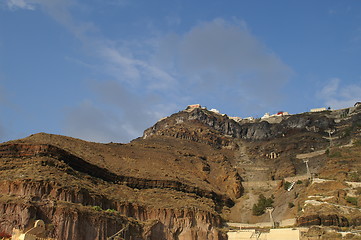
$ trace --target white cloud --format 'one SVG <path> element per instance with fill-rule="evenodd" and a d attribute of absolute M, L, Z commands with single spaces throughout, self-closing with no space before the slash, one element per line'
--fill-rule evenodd
<path fill-rule="evenodd" d="M 161 102 L 166 102 L 163 95 L 154 92 L 174 89 L 177 83 L 175 79 L 168 73 L 145 59 L 134 57 L 135 50 L 123 42 L 110 40 L 104 37 L 93 23 L 80 20 L 70 13 L 71 6 L 77 6 L 78 2 L 66 0 L 30 0 L 26 2 L 35 4 L 74 35 L 82 44 L 85 49 L 90 49 L 89 53 L 97 60 L 91 64 L 86 63 L 82 64 L 89 67 L 105 76 L 109 76 L 115 81 L 106 81 L 102 80 L 94 81 L 89 84 L 95 94 L 95 99 L 83 101 L 75 107 L 69 108 L 66 114 L 64 129 L 65 133 L 74 136 L 93 141 L 127 141 L 142 135 L 143 130 L 153 124 L 161 117 L 174 111 L 176 105 L 169 103 L 167 108 L 162 107 Z M 121 3 L 121 1 L 115 1 L 112 3 Z"/>
<path fill-rule="evenodd" d="M 171 87 L 176 83 L 175 79 L 168 73 L 146 61 L 133 56 L 134 49 L 130 49 L 124 42 L 120 42 L 121 47 L 117 47 L 117 42 L 104 38 L 97 27 L 92 22 L 82 21 L 75 18 L 71 13 L 70 8 L 76 6 L 80 8 L 82 7 L 76 1 L 64 0 L 26 0 L 28 1 L 22 0 L 26 4 L 34 6 L 35 4 L 55 20 L 71 32 L 76 38 L 80 40 L 83 45 L 86 49 L 90 49 L 93 55 L 105 64 L 101 66 L 103 74 L 109 74 L 118 80 L 134 86 L 141 85 L 146 88 L 158 90 Z M 117 0 L 108 3 L 115 4 L 126 4 L 128 1 Z"/>
<path fill-rule="evenodd" d="M 18 9 L 34 10 L 35 8 L 35 6 L 30 1 L 22 0 L 6 0 L 6 3 L 9 8 L 13 10 Z"/>
<path fill-rule="evenodd" d="M 344 86 L 343 87 L 341 79 L 337 78 L 331 78 L 318 94 L 318 97 L 322 99 L 327 107 L 328 106 L 334 109 L 340 109 L 350 107 L 354 105 L 354 103 L 360 101 L 361 95 L 361 81 L 358 85 L 356 84 L 352 84 Z"/>
<path fill-rule="evenodd" d="M 106 67 L 109 71 L 106 73 L 111 73 L 113 77 L 121 81 L 126 82 L 134 86 L 139 84 L 146 88 L 156 90 L 162 89 L 171 88 L 176 84 L 176 80 L 169 74 L 161 69 L 143 60 L 138 59 L 122 55 L 120 50 L 119 50 L 114 47 L 110 47 L 105 45 L 99 47 L 99 54 L 107 64 Z"/>
<path fill-rule="evenodd" d="M 142 131 L 153 124 L 160 118 L 178 109 L 179 105 L 187 104 L 191 101 L 201 100 L 214 107 L 218 107 L 215 103 L 221 101 L 237 108 L 243 104 L 244 108 L 253 109 L 259 107 L 259 103 L 271 105 L 279 99 L 282 87 L 292 74 L 292 70 L 285 64 L 247 29 L 245 22 L 237 20 L 230 22 L 220 19 L 198 24 L 183 34 L 176 34 L 150 39 L 140 43 L 135 40 L 135 44 L 129 44 L 122 39 L 111 40 L 104 37 L 94 23 L 82 20 L 71 13 L 71 7 L 80 5 L 76 1 L 64 0 L 23 0 L 24 6 L 29 5 L 41 9 L 73 34 L 96 60 L 89 65 L 85 60 L 85 65 L 89 66 L 102 75 L 102 79 L 92 83 L 93 91 L 97 97 L 90 101 L 86 101 L 71 109 L 67 112 L 65 130 L 67 134 L 95 141 L 106 141 L 119 139 L 125 141 L 141 135 Z M 181 19 L 168 19 L 170 23 L 175 24 L 180 23 Z M 103 81 L 108 77 L 113 81 Z"/>
<path fill-rule="evenodd" d="M 197 25 L 188 32 L 182 35 L 173 34 L 166 37 L 159 45 L 158 58 L 158 63 L 167 67 L 174 75 L 183 77 L 184 85 L 195 93 L 216 94 L 221 93 L 225 98 L 229 97 L 230 90 L 235 100 L 241 98 L 265 101 L 266 99 L 270 104 L 278 99 L 278 96 L 282 95 L 281 89 L 288 80 L 292 74 L 292 70 L 275 54 L 247 30 L 246 22 L 240 21 L 229 22 L 222 19 L 216 19 L 210 22 L 205 22 Z"/>

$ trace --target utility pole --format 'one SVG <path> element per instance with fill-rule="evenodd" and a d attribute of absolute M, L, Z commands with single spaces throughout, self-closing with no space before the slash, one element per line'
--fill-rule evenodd
<path fill-rule="evenodd" d="M 331 136 L 335 131 L 335 129 L 329 129 L 325 131 L 329 134 L 330 145 L 330 149 L 332 146 L 332 136 Z"/>
<path fill-rule="evenodd" d="M 304 159 L 303 162 L 305 163 L 307 171 L 307 175 L 310 179 L 311 175 L 310 170 L 308 164 L 309 160 L 308 159 Z"/>
<path fill-rule="evenodd" d="M 273 218 L 272 213 L 274 209 L 273 207 L 268 207 L 267 206 L 266 211 L 269 212 L 271 224 L 272 224 L 272 228 L 275 228 L 275 223 Z"/>

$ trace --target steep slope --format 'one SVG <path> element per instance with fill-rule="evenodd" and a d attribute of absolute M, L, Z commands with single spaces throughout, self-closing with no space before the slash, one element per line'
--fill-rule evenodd
<path fill-rule="evenodd" d="M 350 168 L 343 166 L 342 161 L 336 160 L 339 168 L 332 166 L 328 153 L 338 146 L 349 146 L 351 141 L 355 142 L 360 137 L 361 119 L 361 107 L 354 107 L 338 110 L 282 116 L 276 116 L 268 119 L 242 120 L 209 111 L 204 108 L 198 107 L 184 110 L 160 121 L 144 132 L 143 138 L 150 139 L 156 136 L 170 136 L 205 143 L 220 149 L 231 149 L 234 155 L 229 159 L 244 181 L 245 195 L 236 201 L 236 205 L 229 210 L 225 211 L 223 216 L 230 221 L 256 222 L 269 221 L 269 217 L 265 214 L 258 217 L 252 215 L 252 207 L 261 193 L 269 197 L 273 196 L 275 209 L 274 216 L 278 222 L 284 219 L 310 215 L 310 212 L 300 213 L 296 209 L 302 209 L 306 199 L 311 193 L 310 187 L 307 183 L 308 173 L 304 161 L 307 160 L 310 173 L 321 176 L 330 171 L 332 176 L 344 175 Z M 283 189 L 282 184 L 287 181 L 296 182 L 299 178 L 302 183 L 294 186 L 295 191 L 288 192 Z M 287 207 L 292 205 L 299 206 L 294 208 Z M 320 190 L 320 194 L 327 194 Z M 357 157 L 356 162 L 361 161 Z"/>
<path fill-rule="evenodd" d="M 59 239 L 105 239 L 121 230 L 123 239 L 226 239 L 223 228 L 225 221 L 244 222 L 262 222 L 269 221 L 267 214 L 253 217 L 252 208 L 261 193 L 267 197 L 273 197 L 274 219 L 279 222 L 289 218 L 298 218 L 298 225 L 322 224 L 328 222 L 332 225 L 359 225 L 361 217 L 358 210 L 360 171 L 361 107 L 314 113 L 280 116 L 266 119 L 242 120 L 197 107 L 183 110 L 157 122 L 154 126 L 144 131 L 144 135 L 128 144 L 111 143 L 101 144 L 63 136 L 42 133 L 0 144 L 0 230 L 9 233 L 13 227 L 25 229 L 32 225 L 35 219 L 42 219 L 47 225 L 47 235 Z M 292 191 L 286 191 L 283 186 L 287 182 L 295 182 Z M 311 173 L 315 181 L 308 181 Z M 308 171 L 304 160 L 308 161 Z"/>
<path fill-rule="evenodd" d="M 60 239 L 105 239 L 126 225 L 129 217 L 134 218 L 133 224 L 137 231 L 129 230 L 123 234 L 131 236 L 134 232 L 139 239 L 195 239 L 199 238 L 222 239 L 222 233 L 217 230 L 222 221 L 218 212 L 225 206 L 232 206 L 235 199 L 242 195 L 242 187 L 239 176 L 227 160 L 228 151 L 219 152 L 206 145 L 192 143 L 188 141 L 162 138 L 149 141 L 136 141 L 128 145 L 118 144 L 103 144 L 91 143 L 72 138 L 41 133 L 33 135 L 27 138 L 0 144 L 0 156 L 3 179 L 0 183 L 4 190 L 2 196 L 3 214 L 16 208 L 25 214 L 18 212 L 4 219 L 4 228 L 8 233 L 12 227 L 25 228 L 31 224 L 31 219 L 40 218 L 55 227 L 49 234 Z M 72 210 L 76 215 L 65 228 L 59 220 L 69 221 L 59 209 Z M 82 220 L 92 226 L 97 217 L 106 218 L 99 228 L 83 229 Z M 107 211 L 91 211 L 95 209 L 110 209 Z M 28 208 L 37 209 L 30 212 Z M 88 232 L 81 237 L 83 231 Z"/>

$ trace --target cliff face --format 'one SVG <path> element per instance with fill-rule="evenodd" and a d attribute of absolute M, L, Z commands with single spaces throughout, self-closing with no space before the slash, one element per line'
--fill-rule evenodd
<path fill-rule="evenodd" d="M 190 210 L 158 209 L 146 209 L 142 207 L 130 206 L 123 206 L 125 214 L 130 212 L 134 215 L 134 219 L 125 216 L 119 212 L 115 213 L 100 212 L 89 208 L 74 206 L 68 203 L 54 202 L 50 204 L 29 202 L 25 203 L 1 203 L 0 206 L 2 217 L 2 230 L 11 234 L 12 227 L 23 229 L 29 227 L 37 219 L 44 219 L 47 223 L 47 235 L 59 239 L 69 240 L 74 239 L 86 240 L 91 239 L 104 239 L 117 233 L 119 230 L 124 229 L 119 236 L 125 239 L 134 239 L 138 240 L 147 239 L 180 239 L 184 240 L 191 239 L 202 239 L 221 240 L 227 238 L 213 226 L 220 225 L 220 219 L 206 212 Z M 157 219 L 151 222 L 142 223 L 139 219 Z"/>
<path fill-rule="evenodd" d="M 300 226 L 308 226 L 317 225 L 330 226 L 347 227 L 349 226 L 349 222 L 347 218 L 342 216 L 340 216 L 333 214 L 335 215 L 310 215 L 303 217 L 298 218 L 297 223 Z"/>
<path fill-rule="evenodd" d="M 237 122 L 225 115 L 217 114 L 201 108 L 194 108 L 196 109 L 182 111 L 160 121 L 150 128 L 144 131 L 143 138 L 147 138 L 153 135 L 165 135 L 189 139 L 201 142 L 207 142 L 213 145 L 229 145 L 231 140 L 226 137 L 249 140 L 267 140 L 282 136 L 293 130 L 298 130 L 317 129 L 317 131 L 322 131 L 333 128 L 335 124 L 334 120 L 325 116 L 306 115 L 308 114 L 279 117 L 283 120 L 277 124 L 272 124 L 266 121 L 258 121 L 250 122 L 245 120 L 242 122 Z M 183 124 L 192 122 L 195 126 L 208 126 L 211 130 L 202 131 L 198 129 L 190 130 L 189 126 L 183 128 Z M 177 131 L 181 128 L 181 132 Z"/>
<path fill-rule="evenodd" d="M 118 175 L 108 170 L 89 163 L 80 158 L 73 155 L 66 151 L 54 146 L 42 144 L 41 145 L 27 144 L 6 144 L 0 146 L 0 158 L 13 158 L 36 157 L 46 156 L 54 158 L 70 167 L 74 170 L 84 173 L 96 178 L 99 178 L 105 181 L 117 184 L 124 184 L 132 188 L 144 189 L 151 188 L 160 188 L 162 189 L 167 188 L 188 193 L 193 193 L 202 197 L 206 197 L 215 200 L 217 204 L 221 205 L 232 206 L 233 204 L 232 199 L 225 195 L 218 194 L 214 192 L 188 185 L 178 181 L 137 178 L 128 176 Z M 49 165 L 58 164 L 52 160 L 40 162 L 43 165 Z"/>
<path fill-rule="evenodd" d="M 32 225 L 35 219 L 41 219 L 47 224 L 47 236 L 59 239 L 105 239 L 117 233 L 124 239 L 198 240 L 203 239 L 220 240 L 227 239 L 222 229 L 224 221 L 244 219 L 253 220 L 254 216 L 243 217 L 245 212 L 251 216 L 252 206 L 260 193 L 273 198 L 277 207 L 274 212 L 276 220 L 278 216 L 299 216 L 298 225 L 305 226 L 321 224 L 341 226 L 360 225 L 360 215 L 347 197 L 354 196 L 357 189 L 348 187 L 345 181 L 361 179 L 358 140 L 361 136 L 361 108 L 284 116 L 268 121 L 259 119 L 235 121 L 228 117 L 199 108 L 182 111 L 160 121 L 145 131 L 143 137 L 126 144 L 111 143 L 107 144 L 92 143 L 68 137 L 46 134 L 36 134 L 29 137 L 0 144 L 0 231 L 11 233 L 12 228 L 26 229 Z M 307 175 L 303 159 L 308 159 L 311 172 L 329 180 L 335 178 L 336 184 L 301 183 L 294 185 L 294 192 L 288 192 L 281 187 L 280 182 L 286 177 L 296 182 L 296 177 Z M 302 214 L 288 207 L 287 202 L 305 210 Z M 339 205 L 346 206 L 344 212 L 339 210 Z M 355 213 L 344 215 L 353 208 Z M 248 186 L 245 192 L 243 186 Z"/>
<path fill-rule="evenodd" d="M 60 239 L 105 239 L 125 227 L 120 236 L 130 239 L 226 239 L 224 234 L 217 230 L 222 224 L 221 216 L 214 210 L 226 205 L 232 205 L 233 201 L 229 196 L 190 184 L 172 180 L 139 178 L 117 174 L 105 168 L 99 167 L 61 148 L 47 144 L 9 143 L 0 146 L 1 175 L 0 188 L 1 230 L 10 233 L 12 228 L 26 229 L 31 226 L 35 219 L 42 219 L 48 225 L 48 236 Z"/>

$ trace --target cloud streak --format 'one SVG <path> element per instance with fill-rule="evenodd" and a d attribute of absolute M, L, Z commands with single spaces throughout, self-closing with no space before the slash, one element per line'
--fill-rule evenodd
<path fill-rule="evenodd" d="M 195 26 L 188 32 L 182 35 L 168 35 L 159 46 L 158 55 L 158 61 L 168 67 L 170 71 L 175 71 L 175 75 L 182 76 L 186 86 L 191 86 L 195 93 L 205 92 L 205 94 L 223 93 L 226 97 L 230 90 L 235 99 L 244 99 L 253 100 L 252 104 L 256 98 L 273 102 L 278 100 L 276 96 L 280 96 L 280 90 L 292 75 L 292 69 L 284 63 L 269 49 L 254 36 L 248 30 L 245 22 L 241 21 L 235 22 L 228 22 L 223 19 L 216 19 L 212 21 L 199 24 Z"/>
<path fill-rule="evenodd" d="M 90 99 L 85 99 L 74 107 L 68 108 L 64 121 L 64 132 L 69 135 L 93 141 L 127 141 L 141 135 L 143 130 L 167 113 L 172 112 L 176 108 L 175 104 L 169 104 L 165 107 L 161 102 L 165 101 L 163 96 L 159 93 L 165 90 L 172 91 L 177 83 L 173 76 L 150 62 L 133 56 L 133 50 L 122 44 L 104 37 L 93 23 L 77 19 L 71 13 L 71 7 L 79 5 L 77 2 L 65 0 L 27 0 L 22 4 L 18 3 L 16 7 L 30 10 L 41 9 L 75 36 L 89 52 L 97 60 L 89 65 L 86 61 L 84 65 L 99 73 L 104 77 L 93 81 L 88 81 L 88 89 L 92 90 L 94 97 Z M 114 80 L 104 80 L 105 76 Z"/>
<path fill-rule="evenodd" d="M 269 49 L 248 30 L 245 21 L 227 21 L 220 18 L 197 24 L 182 34 L 159 34 L 139 43 L 135 40 L 138 44 L 129 44 L 123 39 L 108 39 L 104 37 L 94 23 L 82 20 L 71 12 L 72 7 L 81 5 L 75 1 L 65 0 L 7 0 L 8 4 L 12 3 L 14 7 L 33 10 L 41 9 L 70 32 L 95 59 L 93 63 L 89 64 L 85 61 L 81 61 L 93 71 L 100 73 L 101 77 L 88 82 L 88 88 L 92 90 L 93 96 L 68 109 L 65 119 L 64 131 L 70 135 L 94 141 L 126 141 L 139 136 L 146 127 L 150 127 L 156 120 L 177 110 L 182 106 L 195 102 L 205 103 L 215 107 L 220 100 L 233 108 L 242 108 L 254 109 L 256 105 L 270 105 L 278 101 L 283 86 L 288 80 L 292 74 L 292 70 L 274 53 Z M 181 18 L 176 20 L 181 23 Z"/>
<path fill-rule="evenodd" d="M 354 105 L 354 103 L 360 101 L 361 91 L 361 83 L 358 85 L 354 84 L 343 86 L 341 79 L 337 78 L 331 78 L 318 94 L 318 97 L 322 99 L 326 106 L 330 106 L 334 109 L 346 108 Z"/>
<path fill-rule="evenodd" d="M 13 10 L 20 9 L 33 10 L 36 8 L 32 4 L 24 0 L 7 0 L 6 3 L 8 8 Z"/>

